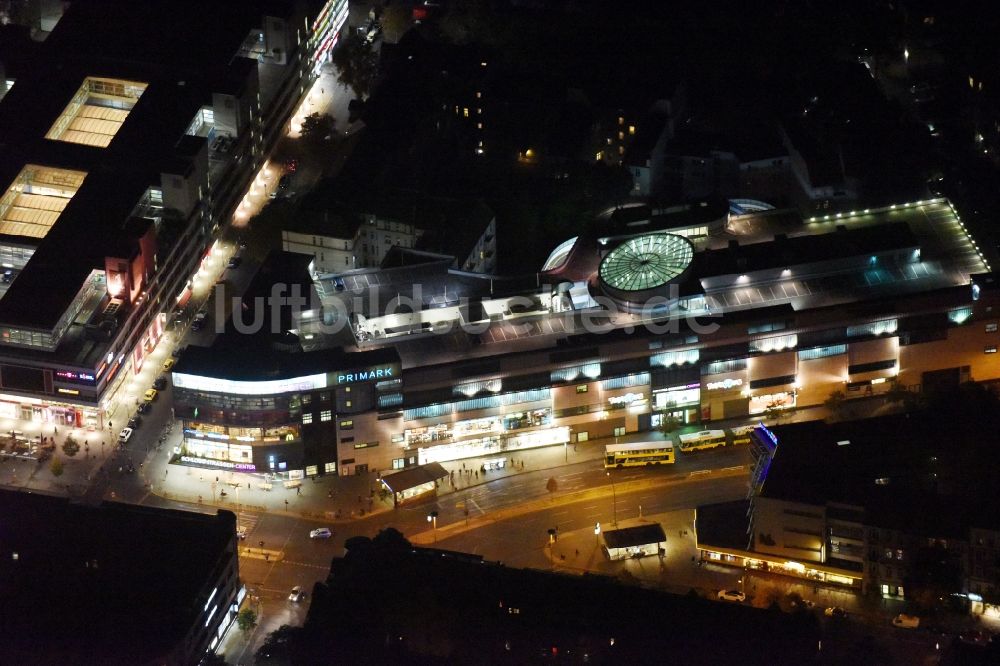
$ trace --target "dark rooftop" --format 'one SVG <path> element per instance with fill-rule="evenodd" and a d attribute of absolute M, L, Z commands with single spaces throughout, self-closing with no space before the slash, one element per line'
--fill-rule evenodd
<path fill-rule="evenodd" d="M 665 542 L 667 538 L 659 522 L 604 531 L 604 540 L 609 548 L 625 548 Z"/>
<path fill-rule="evenodd" d="M 184 637 L 203 608 L 199 597 L 221 562 L 234 556 L 236 516 L 225 510 L 213 515 L 109 503 L 94 508 L 43 495 L 0 491 L 0 513 L 7 517 L 0 529 L 0 621 L 7 631 L 2 650 L 4 663 L 58 664 L 73 663 L 131 664 L 148 663 L 169 653 Z"/>
<path fill-rule="evenodd" d="M 287 16 L 293 3 L 282 0 L 247 0 L 236 10 L 230 3 L 204 3 L 193 0 L 142 2 L 81 0 L 71 4 L 30 65 L 19 69 L 17 82 L 0 103 L 0 191 L 5 190 L 27 163 L 85 171 L 87 178 L 0 303 L 0 323 L 51 330 L 79 290 L 91 270 L 103 267 L 109 245 L 113 247 L 128 216 L 147 188 L 159 184 L 161 174 L 177 167 L 177 159 L 190 154 L 191 142 L 184 133 L 196 111 L 232 76 L 233 66 L 243 71 L 254 63 L 234 63 L 233 57 L 253 26 L 260 26 L 264 15 Z M 146 82 L 148 86 L 107 149 L 43 138 L 88 75 Z"/>
<path fill-rule="evenodd" d="M 958 536 L 971 525 L 997 526 L 998 516 L 986 508 L 995 504 L 995 477 L 1000 454 L 983 443 L 983 433 L 995 430 L 995 417 L 983 407 L 967 409 L 965 413 L 950 411 L 943 406 L 940 410 L 829 424 L 817 421 L 776 426 L 773 430 L 780 442 L 760 493 L 765 497 L 815 504 L 836 503 L 864 507 L 868 523 L 932 534 Z M 952 398 L 977 404 L 975 395 L 969 398 L 959 389 Z"/>
<path fill-rule="evenodd" d="M 814 656 L 818 629 L 814 615 L 776 613 L 737 604 L 717 604 L 692 595 L 680 596 L 623 584 L 608 576 L 570 575 L 509 567 L 466 554 L 410 546 L 395 530 L 386 530 L 371 540 L 361 537 L 349 540 L 346 556 L 333 562 L 328 580 L 316 587 L 305 626 L 289 638 L 305 661 L 320 663 L 325 655 L 336 654 L 349 663 L 533 663 L 548 657 L 560 661 L 579 661 L 585 653 L 593 663 L 662 664 L 666 661 L 694 665 L 727 663 L 754 664 L 808 663 Z M 386 645 L 385 634 L 403 637 Z M 373 596 L 371 590 L 397 591 Z"/>
<path fill-rule="evenodd" d="M 851 229 L 839 229 L 835 232 L 819 236 L 775 237 L 774 241 L 742 245 L 696 253 L 692 273 L 701 277 L 746 273 L 763 269 L 805 264 L 879 254 L 893 251 L 919 248 L 920 242 L 906 223 L 895 223 L 889 225 Z"/>
<path fill-rule="evenodd" d="M 438 463 L 434 462 L 405 469 L 391 474 L 383 475 L 382 479 L 383 483 L 396 493 L 404 491 L 448 476 L 448 472 Z"/>

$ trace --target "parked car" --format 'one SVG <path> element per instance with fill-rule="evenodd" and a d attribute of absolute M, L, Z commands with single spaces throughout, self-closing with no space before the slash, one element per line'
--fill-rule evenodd
<path fill-rule="evenodd" d="M 289 174 L 285 174 L 279 179 L 278 186 L 278 190 L 286 190 L 291 183 L 291 177 Z"/>
<path fill-rule="evenodd" d="M 906 614 L 899 614 L 892 620 L 892 624 L 897 627 L 909 629 L 915 629 L 919 627 L 920 623 L 920 619 L 919 617 Z"/>
<path fill-rule="evenodd" d="M 828 607 L 824 610 L 824 614 L 826 617 L 837 618 L 846 618 L 847 614 L 846 610 L 840 607 Z"/>
<path fill-rule="evenodd" d="M 333 534 L 329 528 L 319 528 L 311 531 L 309 535 L 311 539 L 324 539 L 329 538 L 333 536 Z"/>
<path fill-rule="evenodd" d="M 720 590 L 717 596 L 719 600 L 734 602 L 744 602 L 746 598 L 745 594 L 736 590 Z"/>
<path fill-rule="evenodd" d="M 155 401 L 158 396 L 158 390 L 154 388 L 151 388 L 146 390 L 143 396 L 145 401 L 150 402 Z"/>
<path fill-rule="evenodd" d="M 128 424 L 128 428 L 135 429 L 140 426 L 142 421 L 141 416 L 135 415 L 129 420 Z"/>
<path fill-rule="evenodd" d="M 238 539 L 243 540 L 247 537 L 247 528 L 244 526 L 237 526 L 236 532 Z"/>
<path fill-rule="evenodd" d="M 299 602 L 304 599 L 305 595 L 300 586 L 294 586 L 289 594 L 288 599 L 291 602 Z"/>
<path fill-rule="evenodd" d="M 131 437 L 133 433 L 133 429 L 129 427 L 126 427 L 121 430 L 118 441 L 119 445 L 123 445 L 127 443 Z"/>
<path fill-rule="evenodd" d="M 159 391 L 161 391 L 166 388 L 167 384 L 167 379 L 163 376 L 159 376 L 153 383 L 153 388 Z"/>
<path fill-rule="evenodd" d="M 141 402 L 137 408 L 137 412 L 144 415 L 149 413 L 152 408 L 152 404 L 149 402 Z"/>
<path fill-rule="evenodd" d="M 238 256 L 232 256 L 227 263 L 227 267 L 231 269 L 235 269 L 239 267 L 242 262 L 242 258 Z"/>
<path fill-rule="evenodd" d="M 201 330 L 205 327 L 206 321 L 204 318 L 199 319 L 197 318 L 191 323 L 191 330 L 196 332 Z"/>

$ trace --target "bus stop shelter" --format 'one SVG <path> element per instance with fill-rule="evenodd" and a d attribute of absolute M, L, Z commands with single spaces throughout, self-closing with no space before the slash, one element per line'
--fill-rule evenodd
<path fill-rule="evenodd" d="M 381 483 L 393 496 L 394 506 L 430 492 L 434 492 L 440 479 L 446 477 L 448 473 L 441 464 L 435 462 L 408 468 L 392 474 L 382 476 Z"/>
<path fill-rule="evenodd" d="M 658 555 L 666 540 L 665 533 L 659 523 L 648 523 L 640 525 L 611 530 L 603 533 L 605 555 L 611 560 L 619 560 L 631 557 L 643 557 L 649 555 Z"/>

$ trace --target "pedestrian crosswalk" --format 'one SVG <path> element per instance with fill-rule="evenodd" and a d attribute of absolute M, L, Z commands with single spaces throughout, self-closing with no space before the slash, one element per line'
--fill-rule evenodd
<path fill-rule="evenodd" d="M 239 511 L 237 518 L 237 527 L 245 528 L 245 534 L 249 536 L 255 528 L 260 517 L 259 514 L 243 511 Z"/>

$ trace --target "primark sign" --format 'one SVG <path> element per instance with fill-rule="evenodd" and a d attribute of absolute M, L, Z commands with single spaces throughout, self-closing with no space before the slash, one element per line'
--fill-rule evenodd
<path fill-rule="evenodd" d="M 330 373 L 335 385 L 339 385 L 352 384 L 361 382 L 382 381 L 400 379 L 401 373 L 399 364 L 386 364 L 363 369 Z"/>

